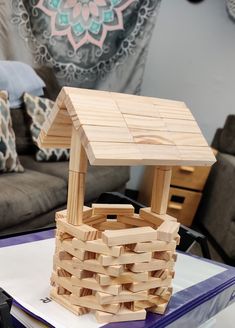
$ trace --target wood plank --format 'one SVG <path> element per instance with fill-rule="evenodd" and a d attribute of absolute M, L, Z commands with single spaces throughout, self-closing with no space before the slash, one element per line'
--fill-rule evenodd
<path fill-rule="evenodd" d="M 173 240 L 177 236 L 180 225 L 178 222 L 169 221 L 165 221 L 158 227 L 157 232 L 158 240 L 161 240 L 169 242 Z"/>
<path fill-rule="evenodd" d="M 116 303 L 117 304 L 108 304 L 102 305 L 98 302 L 96 297 L 94 295 L 90 295 L 81 297 L 76 296 L 78 295 L 71 294 L 70 297 L 70 302 L 75 305 L 77 305 L 83 307 L 90 308 L 88 309 L 98 310 L 114 314 L 118 312 L 120 308 L 120 304 Z"/>
<path fill-rule="evenodd" d="M 168 305 L 168 304 L 167 300 L 166 302 L 150 308 L 147 310 L 153 313 L 162 314 L 164 314 Z"/>
<path fill-rule="evenodd" d="M 84 125 L 80 127 L 79 132 L 80 137 L 82 141 L 85 145 L 89 142 L 93 141 L 100 142 L 129 142 L 127 143 L 133 142 L 133 138 L 132 135 L 127 127 L 128 126 L 119 127 L 111 126 L 113 127 L 108 126 L 90 125 Z"/>
<path fill-rule="evenodd" d="M 97 260 L 93 259 L 85 260 L 86 261 L 81 261 L 78 259 L 73 258 L 73 263 L 74 269 L 86 270 L 89 271 L 97 273 L 101 273 L 103 274 L 112 276 L 117 277 L 124 272 L 124 267 L 121 265 L 111 265 L 107 267 L 102 266 Z"/>
<path fill-rule="evenodd" d="M 96 311 L 95 315 L 97 320 L 99 323 L 114 322 L 130 321 L 139 320 L 144 320 L 146 317 L 146 312 L 145 310 L 141 310 L 134 312 L 126 308 L 122 308 L 118 313 L 113 315 L 105 312 L 97 311 Z"/>
<path fill-rule="evenodd" d="M 176 218 L 173 217 L 167 214 L 159 214 L 152 212 L 150 207 L 146 207 L 148 208 L 141 208 L 139 214 L 142 219 L 146 221 L 152 223 L 150 224 L 154 224 L 155 227 L 157 227 L 161 224 L 166 220 L 176 221 Z"/>
<path fill-rule="evenodd" d="M 107 221 L 106 220 L 106 216 L 102 215 L 93 215 L 88 218 L 86 219 L 83 219 L 83 223 L 86 224 L 91 225 L 103 222 Z M 92 209 L 91 210 L 92 212 Z"/>
<path fill-rule="evenodd" d="M 139 292 L 145 290 L 152 289 L 150 288 L 166 287 L 170 286 L 172 282 L 172 278 L 164 279 L 151 277 L 148 281 L 144 282 L 133 282 L 133 283 L 129 285 L 125 285 L 127 289 L 128 289 L 133 292 Z"/>
<path fill-rule="evenodd" d="M 163 260 L 154 259 L 153 258 L 151 262 L 143 263 L 128 264 L 127 267 L 130 271 L 135 272 L 139 272 L 152 271 L 164 269 L 170 268 L 174 265 L 174 261 L 171 261 L 167 262 Z"/>
<path fill-rule="evenodd" d="M 123 272 L 120 276 L 115 278 L 113 277 L 102 274 L 97 274 L 95 278 L 101 286 L 111 285 L 120 284 L 132 283 L 134 281 L 138 282 L 143 281 L 147 281 L 149 278 L 149 272 L 133 273 L 129 271 L 125 271 L 127 272 Z"/>
<path fill-rule="evenodd" d="M 117 257 L 116 258 L 108 255 L 104 255 L 102 254 L 98 256 L 98 261 L 99 261 L 101 265 L 106 266 L 120 264 L 125 264 L 138 263 L 151 261 L 152 255 L 152 253 L 151 252 L 141 253 L 135 253 L 130 251 L 126 251 L 126 252 Z"/>
<path fill-rule="evenodd" d="M 157 107 L 153 104 L 135 101 L 135 100 L 130 101 L 122 99 L 118 99 L 116 102 L 118 107 L 121 112 L 121 113 L 131 115 L 139 116 L 154 117 L 159 118 L 160 116 L 160 114 Z"/>
<path fill-rule="evenodd" d="M 92 214 L 92 208 L 91 208 L 87 206 L 83 206 L 83 210 L 82 215 L 83 220 L 86 220 L 90 218 Z M 67 216 L 67 209 L 66 209 L 56 212 L 55 217 L 56 221 L 58 219 L 64 219 L 66 222 Z"/>
<path fill-rule="evenodd" d="M 57 294 L 55 289 L 53 288 L 50 292 L 50 297 L 55 301 L 61 305 L 75 314 L 78 315 L 86 314 L 87 313 L 91 311 L 87 308 L 82 307 L 74 305 L 73 306 L 70 302 L 70 296 L 68 295 L 59 295 Z"/>
<path fill-rule="evenodd" d="M 124 247 L 122 246 L 116 246 L 110 247 L 101 240 L 103 239 L 97 239 L 92 241 L 88 241 L 84 242 L 75 238 L 72 241 L 74 248 L 81 248 L 88 251 L 100 254 L 109 255 L 115 257 L 119 257 L 121 253 L 125 252 L 124 251 Z"/>
<path fill-rule="evenodd" d="M 70 170 L 69 173 L 68 197 L 67 204 L 67 222 L 75 226 L 82 225 L 83 208 L 84 204 L 85 184 L 85 174 L 83 173 L 75 172 Z"/>
<path fill-rule="evenodd" d="M 123 116 L 126 122 L 127 126 L 131 129 L 142 129 L 151 130 L 166 131 L 168 130 L 164 121 L 160 118 L 143 116 L 133 115 L 123 114 Z"/>
<path fill-rule="evenodd" d="M 122 230 L 115 230 L 106 231 L 102 233 L 102 240 L 109 246 L 123 245 L 149 241 L 156 240 L 156 232 L 153 228 L 149 227 L 141 227 L 137 228 L 133 228 Z"/>
<path fill-rule="evenodd" d="M 98 231 L 92 227 L 91 227 L 87 225 L 74 226 L 69 223 L 66 222 L 62 219 L 57 219 L 57 227 L 62 230 L 63 230 L 74 237 L 83 241 L 92 240 L 93 240 L 97 239 L 98 233 Z"/>
<path fill-rule="evenodd" d="M 95 279 L 96 278 L 88 278 L 78 279 L 77 277 L 73 276 L 72 275 L 71 280 L 73 287 L 73 293 L 76 294 L 76 287 L 81 287 L 91 289 L 95 291 L 99 291 L 113 295 L 119 295 L 122 289 L 122 286 L 120 285 L 102 286 L 99 285 Z"/>
<path fill-rule="evenodd" d="M 133 137 L 133 139 L 135 143 L 146 144 L 165 145 L 174 145 L 171 134 L 167 131 L 163 131 L 153 130 L 141 128 L 130 128 L 130 131 Z"/>
<path fill-rule="evenodd" d="M 197 133 L 201 133 L 201 131 L 198 125 L 195 120 L 187 120 L 177 119 L 163 118 L 163 120 L 165 124 L 167 130 L 171 132 L 181 132 L 186 133 L 184 132 Z"/>
<path fill-rule="evenodd" d="M 72 275 L 74 275 L 78 278 L 81 279 L 94 276 L 96 274 L 93 272 L 89 271 L 77 268 L 77 267 L 74 268 L 72 260 L 60 260 L 57 255 L 54 258 L 54 263 L 56 267 L 59 267 L 65 270 Z"/>
<path fill-rule="evenodd" d="M 205 165 L 209 166 L 213 164 L 216 160 L 212 150 L 210 147 L 203 147 L 185 146 L 177 146 L 177 148 L 180 154 L 182 161 L 189 158 L 190 157 L 193 164 L 192 165 L 202 166 Z M 190 156 L 191 153 L 191 158 Z"/>
<path fill-rule="evenodd" d="M 176 105 L 174 108 L 173 106 L 169 107 L 159 105 L 155 105 L 160 115 L 160 117 L 165 118 L 171 119 L 188 120 L 195 120 L 192 114 L 189 109 L 185 107 L 183 110 L 179 110 L 179 109 Z"/>
<path fill-rule="evenodd" d="M 88 160 L 84 149 L 81 143 L 79 133 L 73 126 L 72 128 L 71 145 L 70 149 L 70 153 L 69 170 L 82 173 L 86 173 L 87 171 Z"/>
<path fill-rule="evenodd" d="M 145 252 L 164 251 L 174 251 L 176 247 L 176 242 L 177 241 L 173 240 L 170 242 L 169 242 L 157 240 L 155 241 L 154 241 L 139 243 L 133 244 L 128 246 L 131 250 L 138 253 L 141 252 Z"/>
<path fill-rule="evenodd" d="M 114 166 L 123 165 L 139 165 L 142 158 L 141 154 L 139 150 L 136 146 L 136 144 L 130 143 L 122 143 L 100 142 L 89 142 L 85 148 L 88 155 L 90 164 L 93 165 L 116 165 Z"/>
<path fill-rule="evenodd" d="M 130 225 L 134 226 L 135 227 L 147 227 L 145 226 L 155 227 L 155 225 L 149 222 L 147 222 L 143 219 L 137 215 L 136 217 L 131 217 L 120 215 L 118 216 L 117 217 L 117 221 L 120 222 Z"/>
<path fill-rule="evenodd" d="M 106 222 L 102 222 L 94 225 L 92 226 L 100 231 L 111 230 L 116 230 L 129 228 L 131 226 L 120 222 L 118 222 L 115 220 L 107 220 Z"/>
<path fill-rule="evenodd" d="M 169 194 L 172 171 L 171 168 L 165 168 L 155 167 L 154 171 L 154 175 L 152 191 L 151 206 L 151 212 L 153 212 L 159 214 L 166 214 L 168 203 Z"/>
<path fill-rule="evenodd" d="M 144 144 L 135 144 L 141 154 L 142 160 L 141 164 L 144 165 L 165 165 L 170 166 L 179 165 L 181 158 L 180 154 L 177 148 L 173 145 L 166 145 Z"/>
<path fill-rule="evenodd" d="M 134 208 L 132 205 L 126 204 L 102 204 L 94 203 L 96 204 L 92 204 L 93 214 L 94 215 L 101 215 L 99 214 L 106 215 L 133 215 L 134 213 Z"/>
<path fill-rule="evenodd" d="M 107 304 L 118 303 L 134 301 L 141 300 L 147 300 L 148 298 L 148 293 L 147 291 L 143 291 L 135 293 L 132 292 L 127 290 L 122 290 L 119 295 L 115 296 L 100 292 L 96 292 L 96 294 L 95 295 L 98 301 L 101 305 Z"/>
<path fill-rule="evenodd" d="M 57 241 L 57 246 L 59 246 L 59 249 L 63 250 L 67 252 L 73 256 L 79 259 L 79 260 L 83 260 L 88 259 L 88 254 L 85 253 L 89 253 L 84 250 L 85 249 L 75 249 L 72 245 L 72 241 L 70 240 L 65 240 L 61 242 Z"/>

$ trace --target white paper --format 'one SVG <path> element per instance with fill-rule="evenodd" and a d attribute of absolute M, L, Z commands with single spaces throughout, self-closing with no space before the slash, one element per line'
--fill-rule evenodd
<path fill-rule="evenodd" d="M 22 306 L 57 328 L 68 328 L 68 323 L 70 328 L 84 327 L 95 328 L 103 326 L 97 323 L 93 314 L 87 314 L 78 317 L 55 302 L 53 301 L 46 303 L 42 301 L 49 297 L 50 285 L 50 277 L 52 270 L 52 264 L 54 252 L 54 238 L 45 240 L 8 247 L 0 248 L 1 269 L 0 272 L 0 286 L 4 289 Z M 179 253 L 175 268 L 176 274 L 173 281 L 174 293 L 198 283 L 226 270 L 225 268 Z"/>

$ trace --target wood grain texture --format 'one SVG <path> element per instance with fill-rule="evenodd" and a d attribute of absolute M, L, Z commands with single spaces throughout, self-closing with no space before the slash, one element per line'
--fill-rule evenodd
<path fill-rule="evenodd" d="M 105 312 L 98 311 L 97 310 L 95 314 L 96 318 L 99 323 L 114 322 L 130 321 L 139 320 L 144 320 L 146 317 L 146 311 L 142 309 L 134 312 L 126 308 L 122 308 L 118 313 L 113 315 Z"/>
<path fill-rule="evenodd" d="M 162 168 L 156 167 L 154 171 L 153 185 L 152 190 L 151 207 L 151 211 L 158 214 L 166 214 L 168 202 L 169 193 L 171 178 L 172 171 L 171 168 Z"/>
<path fill-rule="evenodd" d="M 142 227 L 138 228 L 133 228 L 122 230 L 109 230 L 102 233 L 102 238 L 105 243 L 110 246 L 121 245 L 131 244 L 139 242 L 143 242 L 147 241 L 156 240 L 156 231 L 150 227 Z"/>
<path fill-rule="evenodd" d="M 69 145 L 72 127 L 79 131 L 80 140 L 85 148 L 90 162 L 95 165 L 188 165 L 211 165 L 215 160 L 191 112 L 183 102 L 147 97 L 122 94 L 101 91 L 71 88 L 64 87 L 59 95 L 55 105 L 39 137 L 39 143 L 48 147 Z"/>

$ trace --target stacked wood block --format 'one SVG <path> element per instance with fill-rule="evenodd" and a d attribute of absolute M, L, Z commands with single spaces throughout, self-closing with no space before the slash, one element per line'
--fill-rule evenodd
<path fill-rule="evenodd" d="M 99 323 L 108 322 L 138 320 L 143 320 L 146 316 L 145 308 L 157 313 L 164 313 L 172 293 L 171 281 L 174 276 L 174 265 L 176 258 L 175 248 L 179 240 L 178 230 L 179 226 L 175 219 L 167 215 L 159 215 L 151 212 L 150 208 L 141 209 L 140 214 L 135 214 L 132 205 L 119 205 L 93 204 L 92 209 L 84 206 L 82 214 L 83 224 L 79 226 L 75 226 L 67 222 L 67 210 L 61 211 L 56 214 L 57 227 L 56 240 L 56 248 L 52 278 L 52 286 L 51 297 L 70 310 L 78 315 L 93 311 Z"/>

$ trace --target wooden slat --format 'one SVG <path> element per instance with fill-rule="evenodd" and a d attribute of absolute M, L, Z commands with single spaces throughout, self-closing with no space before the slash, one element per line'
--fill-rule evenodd
<path fill-rule="evenodd" d="M 88 313 L 90 310 L 87 308 L 82 307 L 74 305 L 73 306 L 70 302 L 70 296 L 68 295 L 59 295 L 57 294 L 55 289 L 52 289 L 50 293 L 50 297 L 58 303 L 75 314 L 78 315 L 80 315 Z"/>
<path fill-rule="evenodd" d="M 105 243 L 110 246 L 121 245 L 130 244 L 147 241 L 156 240 L 156 231 L 150 227 L 141 227 L 139 228 L 134 228 L 122 230 L 113 230 L 106 231 L 102 233 L 102 238 Z"/>
<path fill-rule="evenodd" d="M 140 300 L 144 300 L 148 299 L 148 295 L 147 291 L 143 291 L 135 293 L 132 292 L 127 290 L 123 290 L 117 296 L 106 294 L 101 292 L 97 292 L 96 295 L 96 297 L 99 303 L 102 304 L 110 304 L 114 303 L 135 301 Z"/>
<path fill-rule="evenodd" d="M 132 205 L 128 204 L 104 204 L 94 203 L 96 204 L 92 204 L 93 214 L 96 215 L 100 214 L 107 215 L 133 215 L 134 213 L 134 208 Z"/>
<path fill-rule="evenodd" d="M 139 320 L 144 320 L 146 317 L 146 311 L 142 309 L 134 312 L 126 308 L 122 308 L 118 313 L 113 315 L 113 314 L 108 313 L 99 311 L 96 311 L 95 315 L 97 320 L 99 323 L 114 322 L 130 321 Z"/>
<path fill-rule="evenodd" d="M 93 252 L 100 254 L 108 255 L 116 257 L 119 257 L 122 252 L 124 252 L 124 250 L 123 246 L 116 246 L 110 247 L 106 244 L 100 239 L 89 241 L 84 242 L 75 238 L 72 241 L 73 246 L 76 248 L 81 248 L 88 251 Z"/>
<path fill-rule="evenodd" d="M 95 165 L 138 165 L 142 161 L 142 157 L 140 152 L 135 144 L 129 143 L 117 143 L 95 142 L 89 142 L 86 148 L 87 153 L 89 158 L 90 164 Z"/>
<path fill-rule="evenodd" d="M 172 172 L 171 168 L 168 167 L 164 168 L 155 167 L 152 191 L 151 206 L 151 211 L 158 214 L 166 214 L 167 210 L 169 193 L 170 188 L 171 176 Z"/>

